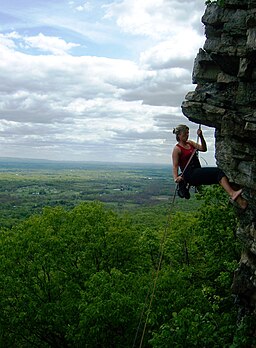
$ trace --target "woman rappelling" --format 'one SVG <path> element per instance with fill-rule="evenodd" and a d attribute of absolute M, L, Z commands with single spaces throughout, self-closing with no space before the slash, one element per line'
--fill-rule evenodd
<path fill-rule="evenodd" d="M 249 203 L 242 196 L 242 189 L 235 191 L 231 186 L 227 177 L 223 171 L 217 167 L 201 167 L 199 160 L 197 156 L 197 151 L 207 152 L 207 145 L 201 129 L 198 129 L 197 134 L 200 140 L 200 144 L 189 139 L 189 127 L 185 125 L 180 125 L 173 129 L 173 132 L 176 136 L 177 143 L 174 147 L 172 154 L 173 170 L 173 177 L 175 182 L 180 185 L 185 183 L 194 186 L 220 184 L 228 194 L 233 203 L 235 200 L 244 211 Z M 181 170 L 181 174 L 179 174 L 179 169 Z M 188 198 L 185 194 L 185 198 Z"/>

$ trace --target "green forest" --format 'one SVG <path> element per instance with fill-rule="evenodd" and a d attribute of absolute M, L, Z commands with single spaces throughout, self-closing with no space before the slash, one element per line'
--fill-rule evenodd
<path fill-rule="evenodd" d="M 162 348 L 197 347 L 246 348 L 253 344 L 250 334 L 250 317 L 239 321 L 236 300 L 232 294 L 231 287 L 234 271 L 237 267 L 241 252 L 241 246 L 235 235 L 237 223 L 233 207 L 219 186 L 202 187 L 199 192 L 191 192 L 191 200 L 183 200 L 176 196 L 169 166 L 109 166 L 101 164 L 82 165 L 39 163 L 12 163 L 2 162 L 0 177 L 1 192 L 0 273 L 0 347 L 28 348 L 32 347 L 79 348 Z"/>

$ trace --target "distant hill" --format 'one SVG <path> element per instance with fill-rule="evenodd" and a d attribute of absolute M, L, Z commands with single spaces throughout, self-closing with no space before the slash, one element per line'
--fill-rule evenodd
<path fill-rule="evenodd" d="M 0 157 L 0 171 L 3 171 L 17 169 L 54 169 L 89 169 L 103 169 L 103 168 L 115 170 L 125 169 L 126 170 L 130 168 L 132 169 L 136 169 L 143 168 L 141 169 L 150 168 L 161 168 L 166 169 L 170 168 L 170 165 L 164 164 L 137 163 L 115 162 L 82 161 L 62 161 L 42 159 L 19 158 L 9 157 Z"/>

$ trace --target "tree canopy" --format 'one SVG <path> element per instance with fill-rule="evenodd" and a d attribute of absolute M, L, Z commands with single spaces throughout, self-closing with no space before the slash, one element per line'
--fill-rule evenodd
<path fill-rule="evenodd" d="M 230 290 L 233 273 L 239 259 L 240 248 L 233 234 L 237 224 L 232 208 L 227 204 L 220 190 L 216 188 L 208 188 L 203 194 L 202 208 L 196 213 L 180 212 L 172 214 L 168 225 L 164 225 L 156 213 L 153 217 L 155 224 L 151 223 L 153 212 L 149 207 L 144 216 L 141 212 L 123 215 L 115 213 L 98 202 L 81 204 L 70 210 L 59 207 L 44 209 L 43 214 L 33 216 L 9 229 L 3 229 L 0 234 L 0 287 L 1 291 L 0 304 L 0 345 L 4 347 L 88 347 L 121 348 L 137 346 L 142 333 L 140 319 L 144 323 L 148 314 L 147 328 L 142 347 L 246 347 L 248 340 L 246 334 L 241 335 L 245 323 L 237 329 L 236 320 L 236 312 Z M 163 258 L 157 280 L 155 295 L 150 310 L 147 306 L 153 283 L 159 258 L 159 248 L 165 235 Z"/>

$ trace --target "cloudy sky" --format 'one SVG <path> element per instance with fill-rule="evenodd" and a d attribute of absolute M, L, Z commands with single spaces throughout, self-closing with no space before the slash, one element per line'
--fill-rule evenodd
<path fill-rule="evenodd" d="M 205 40 L 201 18 L 205 9 L 205 0 L 92 0 L 88 1 L 72 0 L 9 0 L 1 2 L 0 17 L 0 116 L 1 157 L 20 157 L 58 160 L 169 163 L 171 150 L 176 141 L 171 131 L 176 124 L 185 123 L 191 127 L 191 138 L 196 139 L 196 125 L 188 121 L 182 114 L 180 106 L 187 93 L 196 87 L 190 83 L 194 58 Z M 208 164 L 214 163 L 214 145 L 213 130 L 204 128 L 209 150 L 204 157 Z"/>

